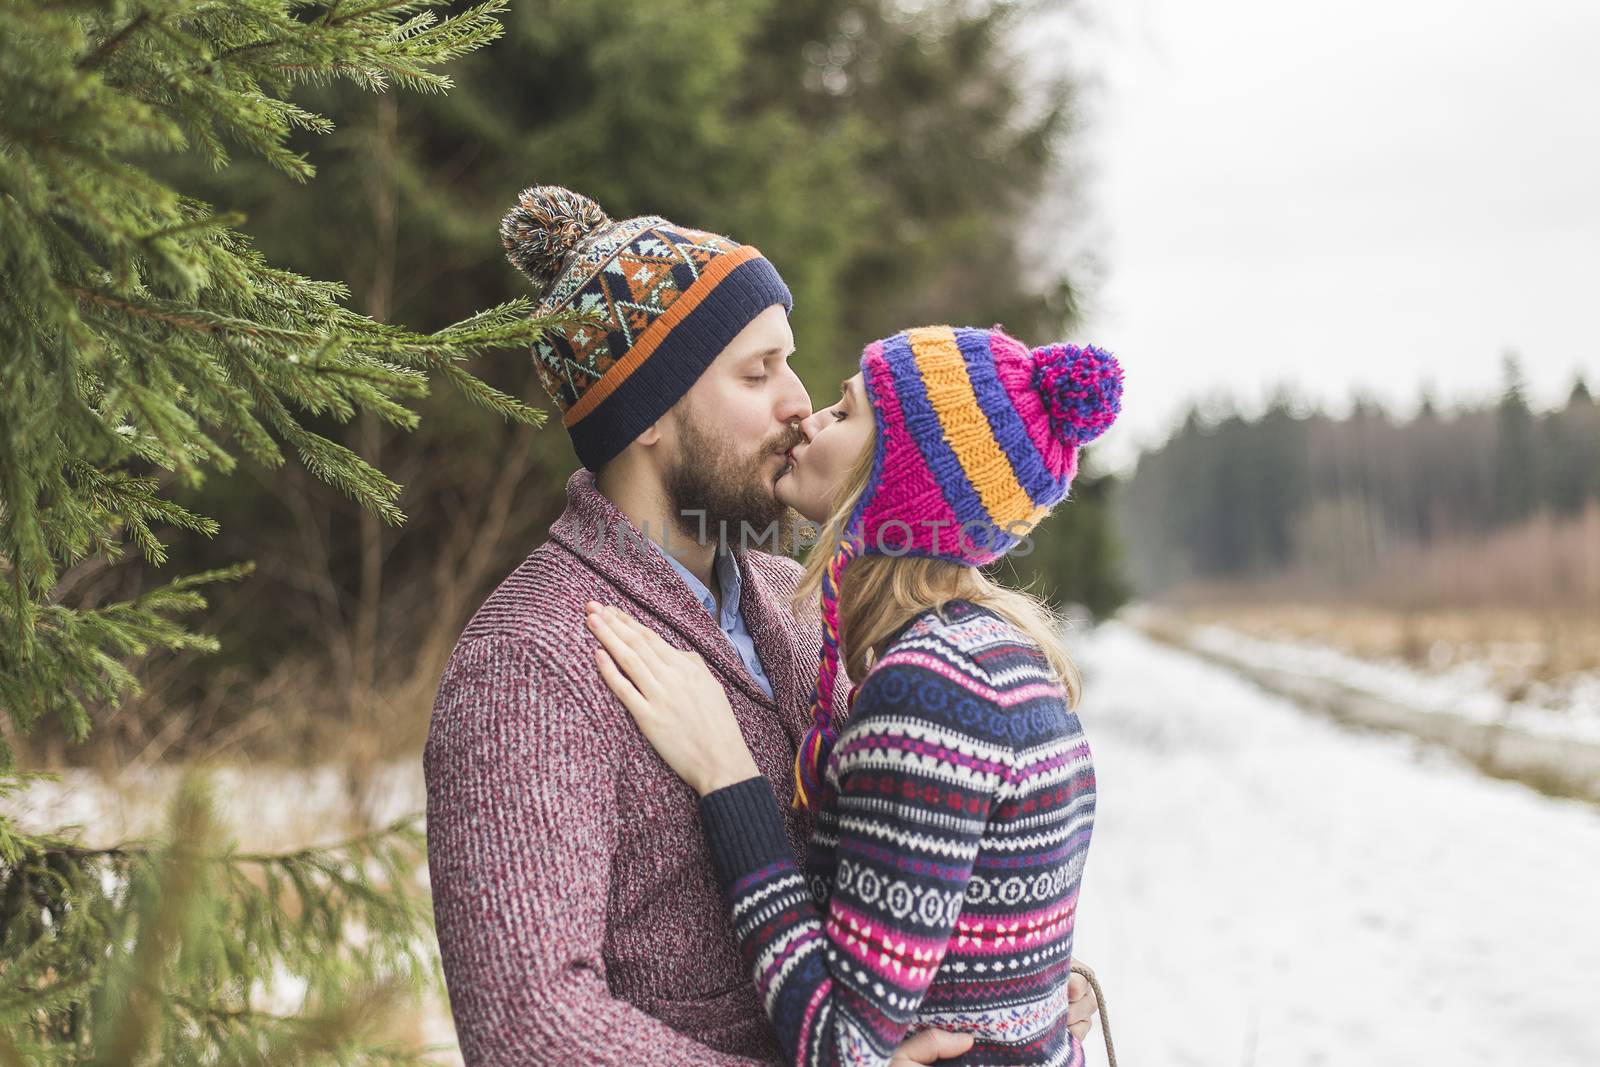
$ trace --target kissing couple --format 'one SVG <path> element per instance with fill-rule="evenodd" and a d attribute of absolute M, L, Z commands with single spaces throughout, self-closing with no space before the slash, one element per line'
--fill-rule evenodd
<path fill-rule="evenodd" d="M 462 1054 L 469 1065 L 1079 1064 L 1098 1000 L 1071 960 L 1076 905 L 1096 801 L 1093 760 L 1075 711 L 1081 684 L 1049 609 L 1025 592 L 1000 586 L 981 569 L 1017 546 L 1068 492 L 1082 447 L 1110 426 L 1120 407 L 1122 370 L 1104 350 L 1062 343 L 1031 348 L 998 328 L 914 327 L 868 344 L 834 404 L 816 411 L 791 366 L 790 294 L 777 269 L 752 246 L 652 216 L 613 221 L 590 199 L 559 186 L 527 188 L 500 227 L 509 258 L 534 284 L 538 314 L 563 317 L 532 349 L 582 466 L 566 482 L 567 507 L 543 542 L 477 608 L 444 668 L 425 751 L 429 869 L 441 958 Z M 798 516 L 820 532 L 803 565 L 764 546 L 788 548 Z"/>

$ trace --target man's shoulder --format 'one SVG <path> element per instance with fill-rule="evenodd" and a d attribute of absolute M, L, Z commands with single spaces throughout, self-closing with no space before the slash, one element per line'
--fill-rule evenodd
<path fill-rule="evenodd" d="M 518 736 L 535 725 L 553 736 L 596 730 L 604 725 L 607 693 L 597 671 L 581 650 L 585 639 L 584 602 L 604 598 L 606 583 L 549 542 L 532 552 L 485 599 L 457 639 L 443 665 L 433 705 L 426 763 L 431 762 L 436 747 L 460 736 Z"/>
<path fill-rule="evenodd" d="M 610 583 L 559 542 L 547 541 L 532 551 L 480 604 L 463 630 L 457 646 L 491 639 L 510 646 L 522 644 L 542 652 L 570 646 L 574 627 L 582 628 L 586 601 L 603 597 Z"/>
<path fill-rule="evenodd" d="M 608 583 L 555 542 L 545 542 L 528 555 L 480 604 L 458 637 L 443 666 L 434 714 L 449 706 L 451 693 L 492 682 L 499 687 L 516 686 L 548 696 L 560 693 L 588 695 L 595 687 L 582 685 L 587 675 L 573 669 L 572 661 L 585 633 L 585 602 L 607 599 Z"/>

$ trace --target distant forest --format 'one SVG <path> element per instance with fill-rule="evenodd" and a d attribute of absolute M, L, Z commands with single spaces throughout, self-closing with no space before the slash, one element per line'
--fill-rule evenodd
<path fill-rule="evenodd" d="M 1129 580 L 1145 595 L 1248 588 L 1405 601 L 1414 606 L 1502 599 L 1600 603 L 1600 407 L 1580 374 L 1564 404 L 1548 412 L 1531 409 L 1520 364 L 1508 356 L 1501 395 L 1482 405 L 1444 412 L 1425 396 L 1415 416 L 1400 421 L 1373 402 L 1358 400 L 1345 418 L 1297 410 L 1287 399 L 1278 399 L 1256 418 L 1233 413 L 1207 418 L 1194 408 L 1164 446 L 1143 456 L 1117 496 Z"/>

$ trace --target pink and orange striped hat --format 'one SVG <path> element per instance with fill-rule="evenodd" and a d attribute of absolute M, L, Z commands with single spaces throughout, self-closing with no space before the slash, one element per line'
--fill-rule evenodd
<path fill-rule="evenodd" d="M 830 718 L 839 657 L 838 594 L 845 567 L 859 555 L 919 556 L 978 566 L 993 562 L 1017 545 L 1066 495 L 1077 471 L 1079 448 L 1103 434 L 1120 412 L 1123 374 L 1116 360 L 1100 347 L 1057 344 L 1031 349 L 999 329 L 932 326 L 908 330 L 868 345 L 859 361 L 876 426 L 872 472 L 825 572 L 822 591 L 823 644 L 812 708 L 814 723 L 796 759 L 796 805 L 811 807 L 835 733 Z"/>

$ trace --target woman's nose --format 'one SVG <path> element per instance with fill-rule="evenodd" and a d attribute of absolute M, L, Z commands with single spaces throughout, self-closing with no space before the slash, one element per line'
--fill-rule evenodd
<path fill-rule="evenodd" d="M 800 421 L 800 428 L 808 443 L 812 441 L 823 425 L 822 420 L 823 411 L 814 411 L 811 415 Z"/>

